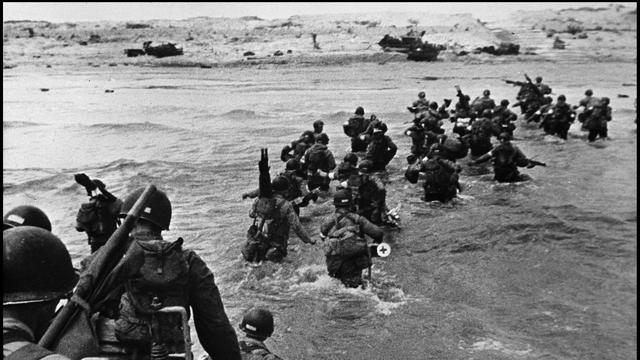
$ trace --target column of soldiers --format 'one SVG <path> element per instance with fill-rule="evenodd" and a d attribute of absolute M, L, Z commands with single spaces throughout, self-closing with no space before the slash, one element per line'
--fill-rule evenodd
<path fill-rule="evenodd" d="M 91 325 L 101 329 L 102 338 L 93 340 L 94 331 L 84 331 L 80 337 L 95 341 L 94 346 L 82 346 L 86 356 L 100 356 L 165 359 L 172 352 L 190 352 L 189 343 L 184 331 L 192 314 L 200 343 L 211 359 L 276 358 L 263 343 L 274 331 L 273 313 L 257 307 L 246 313 L 239 327 L 246 334 L 239 342 L 227 316 L 212 272 L 195 251 L 183 247 L 184 239 L 169 241 L 162 236 L 171 223 L 171 202 L 162 190 L 154 191 L 135 218 L 131 214 L 146 192 L 144 188 L 134 190 L 121 200 L 109 192 L 100 180 L 77 173 L 75 180 L 86 189 L 90 201 L 81 205 L 76 220 L 76 229 L 87 234 L 91 255 L 81 261 L 80 269 L 74 269 L 64 243 L 52 233 L 51 223 L 42 210 L 32 206 L 19 206 L 10 211 L 3 217 L 3 357 L 7 359 L 68 359 L 63 343 L 73 337 L 63 332 L 52 337 L 58 303 L 62 300 L 91 314 Z M 251 213 L 253 220 L 241 253 L 246 261 L 257 263 L 264 261 L 280 262 L 286 257 L 290 228 L 307 244 L 317 244 L 299 222 L 300 210 L 328 191 L 332 180 L 338 181 L 333 198 L 335 212 L 319 226 L 328 274 L 349 287 L 364 287 L 363 270 L 371 268 L 373 258 L 384 255 L 385 226 L 397 224 L 397 214 L 387 208 L 385 184 L 376 173 L 384 171 L 397 152 L 397 147 L 387 134 L 388 126 L 374 114 L 365 119 L 363 107 L 358 107 L 353 115 L 343 126 L 344 133 L 351 138 L 351 152 L 337 165 L 321 120 L 314 122 L 313 128 L 282 149 L 280 158 L 285 164 L 284 170 L 271 181 L 266 148 L 259 163 L 259 188 L 243 194 L 242 198 L 255 198 Z M 492 159 L 495 181 L 514 182 L 529 179 L 517 169 L 545 164 L 527 158 L 512 142 L 517 115 L 509 110 L 509 100 L 503 99 L 497 107 L 488 89 L 473 100 L 456 85 L 457 104 L 448 112 L 451 100 L 446 98 L 440 106 L 421 91 L 409 110 L 414 114 L 413 125 L 404 132 L 412 141 L 405 178 L 414 184 L 422 176 L 425 201 L 451 202 L 462 189 L 458 178 L 462 168 L 456 161 L 471 154 L 470 166 Z M 578 109 L 583 108 L 577 117 L 588 133 L 589 141 L 607 137 L 607 122 L 612 119 L 608 98 L 596 98 L 590 89 L 576 107 L 569 105 L 561 94 L 554 104 L 549 95 L 551 90 L 539 76 L 534 84 L 525 74 L 527 82 L 511 82 L 521 86 L 515 106 L 520 106 L 526 121 L 539 123 L 545 132 L 565 139 Z M 448 118 L 453 124 L 452 134 L 445 135 L 442 122 Z M 98 300 L 84 297 L 94 290 L 103 295 Z M 495 147 L 490 139 L 495 136 L 499 142 Z"/>

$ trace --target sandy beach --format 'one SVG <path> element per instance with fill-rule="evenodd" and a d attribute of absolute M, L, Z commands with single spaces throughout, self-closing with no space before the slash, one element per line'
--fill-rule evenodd
<path fill-rule="evenodd" d="M 264 20 L 255 16 L 236 18 L 221 18 L 201 17 L 182 20 L 156 20 L 136 22 L 96 22 L 56 23 L 27 21 L 8 21 L 3 24 L 3 68 L 19 66 L 170 66 L 217 67 L 258 66 L 266 64 L 302 66 L 307 65 L 330 65 L 360 62 L 378 62 L 406 61 L 406 54 L 385 51 L 377 44 L 386 34 L 399 38 L 412 29 L 425 34 L 424 38 L 431 43 L 445 47 L 436 61 L 480 63 L 498 63 L 516 61 L 636 61 L 637 39 L 637 20 L 636 9 L 622 6 L 610 6 L 599 8 L 580 8 L 557 11 L 521 11 L 501 20 L 488 23 L 467 14 L 446 15 L 422 13 L 380 13 L 302 16 L 293 16 L 286 19 Z M 174 42 L 183 48 L 184 55 L 157 59 L 151 56 L 127 57 L 124 50 L 130 48 L 142 49 L 143 41 L 164 42 Z M 501 43 L 511 43 L 520 45 L 519 55 L 498 56 L 475 52 L 480 47 L 497 46 Z M 556 38 L 565 43 L 565 49 L 554 49 L 553 44 Z"/>

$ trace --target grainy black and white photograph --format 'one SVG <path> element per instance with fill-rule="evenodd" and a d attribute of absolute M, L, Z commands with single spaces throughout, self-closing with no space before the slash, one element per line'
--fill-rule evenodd
<path fill-rule="evenodd" d="M 3 2 L 3 359 L 168 360 L 274 359 L 295 360 L 625 360 L 637 358 L 637 2 L 246 2 L 75 2 Z"/>

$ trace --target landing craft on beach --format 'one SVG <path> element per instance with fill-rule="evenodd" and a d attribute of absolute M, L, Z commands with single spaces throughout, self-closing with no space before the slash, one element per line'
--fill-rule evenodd
<path fill-rule="evenodd" d="M 435 61 L 440 51 L 445 49 L 444 47 L 431 44 L 421 38 L 425 35 L 425 31 L 422 31 L 419 35 L 416 31 L 412 30 L 402 37 L 401 40 L 386 34 L 378 43 L 385 52 L 393 52 L 408 53 L 407 59 L 415 61 Z"/>

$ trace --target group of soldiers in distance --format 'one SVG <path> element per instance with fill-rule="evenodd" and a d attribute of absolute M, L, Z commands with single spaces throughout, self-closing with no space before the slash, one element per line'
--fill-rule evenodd
<path fill-rule="evenodd" d="M 334 202 L 337 213 L 321 226 L 321 236 L 339 240 L 340 247 L 330 241 L 324 243 L 328 273 L 350 287 L 363 286 L 362 271 L 371 266 L 371 258 L 381 255 L 375 245 L 383 242 L 376 229 L 399 228 L 398 208 L 389 209 L 386 203 L 386 189 L 380 174 L 399 150 L 387 133 L 388 126 L 373 113 L 367 119 L 363 107 L 357 107 L 354 114 L 343 124 L 343 133 L 350 138 L 351 149 L 338 165 L 328 145 L 329 137 L 323 132 L 324 124 L 320 119 L 313 123 L 313 130 L 304 131 L 301 136 L 282 148 L 280 156 L 286 168 L 269 183 L 268 157 L 264 148 L 260 165 L 260 188 L 243 194 L 243 198 L 256 198 L 250 215 L 253 219 L 242 254 L 248 262 L 259 263 L 264 260 L 279 262 L 285 257 L 290 227 L 305 243 L 316 244 L 300 224 L 298 217 L 301 208 L 317 200 L 319 193 L 328 191 L 332 181 L 337 181 Z M 535 83 L 525 74 L 526 82 L 506 81 L 521 86 L 513 106 L 504 98 L 497 106 L 488 89 L 473 100 L 456 85 L 455 89 L 458 100 L 450 111 L 451 99 L 444 99 L 443 104 L 428 100 L 422 91 L 408 109 L 413 115 L 412 125 L 404 133 L 412 142 L 405 172 L 405 180 L 415 184 L 422 178 L 425 201 L 450 202 L 462 189 L 459 179 L 462 168 L 457 161 L 470 155 L 470 167 L 492 159 L 495 180 L 499 182 L 518 182 L 530 179 L 528 175 L 519 172 L 518 167 L 547 166 L 541 162 L 527 158 L 521 150 L 511 142 L 518 117 L 509 107 L 519 107 L 526 123 L 539 125 L 546 133 L 565 139 L 579 109 L 583 108 L 577 118 L 589 132 L 588 138 L 590 142 L 607 136 L 607 122 L 611 120 L 611 109 L 607 98 L 597 99 L 589 89 L 577 107 L 569 105 L 564 95 L 559 95 L 554 104 L 550 95 L 552 89 L 537 76 Z M 453 123 L 452 133 L 446 135 L 443 127 L 445 118 Z M 367 245 L 365 233 L 374 241 Z M 494 136 L 498 141 L 496 145 L 491 141 Z"/>
<path fill-rule="evenodd" d="M 149 358 L 174 359 L 173 351 L 190 355 L 188 321 L 192 313 L 199 341 L 212 359 L 278 359 L 263 343 L 274 331 L 273 313 L 263 308 L 253 308 L 246 312 L 239 327 L 246 335 L 239 342 L 227 317 L 211 270 L 193 250 L 181 248 L 185 240 L 167 241 L 162 237 L 171 222 L 171 202 L 163 191 L 138 188 L 122 200 L 107 191 L 105 183 L 78 173 L 74 179 L 87 190 L 90 201 L 81 205 L 76 218 L 76 229 L 87 234 L 91 255 L 82 260 L 79 269 L 73 269 L 69 254 L 63 242 L 53 234 L 48 217 L 38 208 L 26 204 L 12 209 L 3 217 L 3 353 L 5 359 L 63 359 L 84 357 L 118 359 Z M 250 213 L 251 222 L 241 253 L 248 264 L 284 261 L 291 228 L 303 242 L 313 245 L 317 243 L 299 221 L 300 210 L 329 192 L 332 181 L 336 181 L 333 203 L 336 210 L 321 223 L 319 233 L 322 242 L 328 274 L 348 287 L 365 287 L 370 281 L 372 258 L 388 256 L 390 249 L 384 241 L 389 229 L 399 229 L 398 208 L 388 209 L 385 184 L 379 175 L 396 155 L 398 148 L 387 134 L 387 125 L 373 114 L 367 118 L 361 106 L 343 125 L 344 134 L 350 138 L 351 151 L 337 165 L 321 120 L 280 152 L 285 169 L 272 180 L 267 149 L 262 149 L 257 189 L 242 194 L 242 199 L 255 198 Z M 469 166 L 493 160 L 494 179 L 499 182 L 515 182 L 529 179 L 517 169 L 546 164 L 527 158 L 511 141 L 518 116 L 509 109 L 509 101 L 505 99 L 496 104 L 488 90 L 473 100 L 455 85 L 458 100 L 450 111 L 451 100 L 446 98 L 440 106 L 421 92 L 408 109 L 413 115 L 412 124 L 404 133 L 412 142 L 404 176 L 411 184 L 423 180 L 424 201 L 450 202 L 462 189 L 458 180 L 462 167 L 456 162 L 470 154 Z M 607 123 L 612 119 L 608 98 L 596 98 L 589 89 L 577 107 L 569 105 L 562 94 L 552 101 L 550 89 L 539 76 L 534 84 L 525 74 L 526 82 L 506 82 L 521 86 L 516 103 L 528 124 L 537 124 L 547 133 L 566 139 L 569 128 L 577 117 L 591 141 L 607 137 Z M 81 315 L 65 320 L 68 326 L 54 326 L 68 307 Z M 442 126 L 446 118 L 454 124 L 451 134 L 446 134 Z M 64 298 L 68 303 L 56 314 L 56 305 Z M 369 281 L 363 280 L 363 271 L 369 268 Z M 499 141 L 494 147 L 492 136 Z"/>

